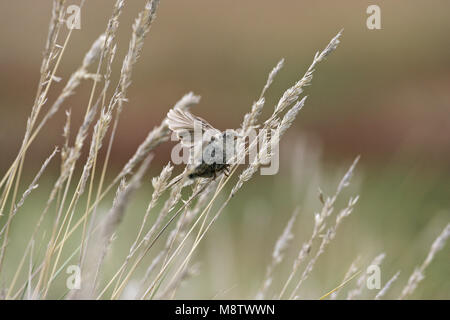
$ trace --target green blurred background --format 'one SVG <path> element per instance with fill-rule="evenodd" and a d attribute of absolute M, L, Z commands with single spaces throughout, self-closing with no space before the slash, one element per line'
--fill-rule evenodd
<path fill-rule="evenodd" d="M 354 258 L 359 254 L 366 263 L 381 251 L 388 254 L 382 268 L 383 283 L 399 269 L 402 273 L 391 297 L 396 297 L 415 266 L 423 261 L 433 240 L 450 220 L 450 1 L 376 1 L 381 9 L 381 30 L 368 30 L 366 8 L 375 1 L 350 1 L 189 0 L 162 0 L 157 18 L 146 41 L 143 52 L 134 70 L 126 108 L 122 115 L 112 155 L 112 170 L 119 169 L 131 155 L 150 129 L 159 123 L 171 106 L 184 94 L 191 91 L 202 96 L 201 103 L 192 111 L 222 129 L 238 127 L 265 83 L 267 75 L 280 58 L 286 58 L 285 65 L 268 93 L 263 118 L 267 117 L 283 92 L 304 74 L 317 50 L 322 49 L 339 30 L 344 28 L 341 45 L 326 61 L 318 66 L 312 84 L 305 93 L 310 97 L 281 145 L 281 166 L 278 176 L 259 176 L 248 183 L 216 224 L 202 245 L 195 259 L 201 262 L 199 275 L 181 288 L 180 297 L 212 298 L 220 288 L 227 291 L 220 298 L 240 298 L 252 296 L 258 288 L 277 236 L 281 233 L 295 206 L 301 207 L 292 254 L 310 234 L 314 211 L 321 207 L 315 190 L 320 186 L 326 194 L 332 194 L 340 178 L 356 155 L 361 155 L 350 194 L 359 193 L 362 199 L 321 260 L 301 294 L 302 298 L 316 298 L 339 284 Z M 5 172 L 17 154 L 34 98 L 51 9 L 51 1 L 20 0 L 0 2 L 0 67 L 0 172 Z M 114 1 L 86 1 L 81 17 L 81 30 L 74 32 L 57 75 L 64 79 L 50 91 L 49 100 L 54 99 L 91 44 L 104 30 Z M 448 244 L 427 271 L 427 277 L 413 297 L 450 299 L 450 260 Z M 42 132 L 30 150 L 25 172 L 27 182 L 56 144 L 61 144 L 65 112 L 59 112 Z M 46 189 L 38 190 L 13 226 L 14 240 L 6 263 L 12 269 L 21 256 L 14 253 L 29 239 L 22 239 L 38 203 L 47 197 Z M 152 187 L 147 183 L 138 194 L 120 233 L 125 240 L 118 245 L 118 255 L 129 246 L 127 235 L 135 233 Z M 120 21 L 114 79 L 127 48 L 132 21 L 145 1 L 128 1 Z M 90 83 L 85 82 L 63 107 L 72 110 L 74 129 L 80 124 L 89 97 Z M 169 159 L 172 143 L 158 147 L 152 169 L 155 175 Z M 56 163 L 42 185 L 49 185 L 60 169 Z M 289 269 L 289 262 L 279 270 L 279 277 Z"/>

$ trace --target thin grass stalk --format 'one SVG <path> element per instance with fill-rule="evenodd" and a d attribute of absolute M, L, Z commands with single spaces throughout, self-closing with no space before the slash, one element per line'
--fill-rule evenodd
<path fill-rule="evenodd" d="M 360 260 L 360 256 L 358 256 L 354 262 L 353 261 L 350 267 L 344 276 L 343 284 L 344 283 L 346 283 L 348 279 L 353 276 L 358 272 L 358 265 Z M 336 300 L 341 288 L 339 288 L 330 294 L 330 300 Z"/>
<path fill-rule="evenodd" d="M 392 285 L 398 278 L 400 274 L 400 271 L 398 271 L 383 287 L 377 294 L 374 299 L 377 300 L 379 300 L 385 296 L 387 292 L 392 286 Z"/>
<path fill-rule="evenodd" d="M 277 265 L 279 265 L 283 260 L 285 251 L 288 247 L 293 237 L 292 229 L 297 216 L 299 212 L 299 208 L 296 208 L 288 222 L 283 232 L 278 239 L 275 245 L 272 255 L 272 260 L 268 267 L 267 267 L 263 283 L 261 287 L 256 296 L 256 299 L 260 300 L 264 298 L 267 292 L 273 281 L 273 272 Z"/>
<path fill-rule="evenodd" d="M 276 107 L 272 116 L 264 124 L 264 128 L 278 127 L 279 136 L 282 135 L 291 124 L 296 115 L 303 105 L 305 98 L 294 106 L 285 116 L 280 124 L 277 117 L 286 107 L 296 100 L 303 91 L 302 86 L 309 84 L 312 77 L 313 68 L 317 62 L 321 61 L 336 48 L 339 42 L 340 32 L 330 43 L 324 51 L 316 54 L 312 67 L 309 68 L 307 74 L 307 80 L 298 82 L 295 86 L 287 90 Z M 178 273 L 182 271 L 191 257 L 193 252 L 211 225 L 210 223 L 203 234 L 200 237 L 200 231 L 197 236 L 198 241 L 195 242 L 191 250 L 180 267 L 175 274 L 172 279 L 176 277 Z M 241 179 L 230 194 L 229 198 L 225 202 L 211 222 L 214 222 L 232 196 L 242 185 L 243 181 Z M 167 266 L 166 265 L 146 292 L 143 297 L 147 297 L 155 287 L 157 280 L 158 282 Z M 210 210 L 212 204 L 218 194 L 217 192 L 209 204 L 202 213 L 196 223 Z M 250 177 L 256 172 L 255 168 L 260 166 L 257 161 L 250 167 L 248 173 Z M 235 168 L 231 170 L 229 177 L 225 181 L 225 183 L 230 179 L 237 167 L 235 165 Z M 184 242 L 185 238 L 169 261 L 173 259 L 176 253 L 178 253 L 181 246 Z M 225 184 L 218 187 L 219 192 Z M 190 233 L 193 229 L 191 228 Z"/>
<path fill-rule="evenodd" d="M 141 254 L 134 263 L 131 267 L 127 275 L 122 282 L 122 284 L 117 288 L 117 292 L 113 292 L 112 298 L 117 298 L 115 297 L 120 296 L 121 292 L 137 267 L 142 260 L 162 234 L 174 220 L 190 203 L 194 199 L 204 190 L 202 189 L 196 194 L 190 197 L 189 200 L 185 201 L 182 206 L 178 209 L 164 226 L 158 233 L 152 241 L 146 246 Z M 127 265 L 122 264 L 121 268 L 115 274 L 104 288 L 97 297 L 98 300 L 104 295 L 106 291 L 116 279 L 122 271 L 122 269 Z M 137 247 L 138 248 L 146 242 L 143 239 Z"/>
<path fill-rule="evenodd" d="M 353 172 L 354 168 L 359 160 L 358 156 L 340 182 L 334 195 L 330 197 L 327 197 L 320 212 L 315 214 L 314 225 L 312 234 L 309 240 L 304 242 L 296 258 L 293 263 L 292 270 L 285 283 L 278 297 L 280 299 L 282 298 L 291 282 L 299 269 L 301 265 L 309 255 L 312 247 L 313 243 L 319 236 L 319 234 L 325 230 L 327 218 L 332 214 L 334 210 L 333 206 L 339 195 L 344 188 L 349 185 L 349 182 Z M 323 198 L 322 193 L 319 198 Z"/>
<path fill-rule="evenodd" d="M 417 267 L 411 275 L 406 285 L 403 289 L 398 299 L 402 300 L 409 296 L 414 292 L 418 285 L 425 277 L 425 271 L 432 261 L 437 253 L 444 248 L 447 240 L 450 236 L 450 222 L 435 240 L 432 245 L 424 262 L 418 267 Z"/>
<path fill-rule="evenodd" d="M 290 295 L 290 299 L 294 299 L 299 291 L 301 285 L 309 276 L 313 269 L 315 264 L 318 259 L 324 252 L 326 248 L 334 238 L 337 230 L 343 220 L 351 214 L 359 198 L 358 196 L 350 198 L 348 202 L 347 206 L 337 215 L 335 225 L 328 228 L 325 234 L 322 238 L 322 241 L 316 255 L 311 258 L 304 270 L 299 281 L 294 289 Z"/>
<path fill-rule="evenodd" d="M 3 261 L 7 245 L 8 234 L 12 221 L 12 220 L 24 203 L 27 198 L 31 193 L 34 190 L 38 187 L 37 183 L 40 178 L 50 162 L 59 150 L 55 148 L 51 155 L 46 159 L 38 172 L 34 178 L 31 183 L 24 192 L 20 200 L 14 205 L 10 215 L 9 216 L 7 221 L 0 232 L 0 238 L 3 237 L 3 243 L 0 252 L 0 267 Z"/>
<path fill-rule="evenodd" d="M 147 170 L 153 157 L 149 156 L 142 164 L 127 186 L 118 194 L 112 207 L 101 224 L 101 233 L 99 241 L 93 249 L 92 247 L 91 258 L 92 262 L 86 264 L 84 272 L 82 271 L 83 276 L 82 289 L 79 291 L 74 292 L 74 298 L 91 298 L 95 296 L 95 291 L 98 284 L 98 271 L 101 267 L 105 257 L 110 247 L 113 235 L 123 219 L 131 196 L 140 186 L 143 175 Z"/>

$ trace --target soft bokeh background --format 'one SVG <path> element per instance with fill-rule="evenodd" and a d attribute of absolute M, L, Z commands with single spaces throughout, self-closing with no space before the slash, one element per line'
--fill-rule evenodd
<path fill-rule="evenodd" d="M 184 94 L 191 91 L 202 96 L 202 102 L 192 111 L 222 129 L 238 127 L 252 103 L 259 95 L 268 73 L 282 56 L 286 59 L 285 66 L 268 93 L 264 116 L 268 115 L 282 92 L 303 75 L 317 50 L 322 49 L 340 29 L 344 28 L 342 42 L 337 51 L 317 68 L 312 85 L 306 91 L 308 102 L 281 145 L 281 166 L 278 176 L 258 177 L 246 185 L 206 238 L 195 259 L 201 262 L 199 275 L 180 290 L 180 297 L 212 298 L 222 288 L 221 298 L 242 298 L 254 294 L 261 280 L 275 242 L 296 205 L 301 209 L 292 254 L 310 234 L 314 210 L 321 207 L 316 192 L 319 186 L 328 194 L 332 193 L 338 181 L 356 155 L 362 155 L 350 192 L 360 194 L 361 201 L 321 260 L 301 294 L 305 298 L 316 298 L 339 284 L 352 261 L 359 255 L 366 264 L 379 252 L 386 252 L 387 257 L 382 267 L 383 283 L 399 269 L 402 273 L 391 297 L 396 297 L 415 266 L 422 262 L 433 240 L 450 220 L 450 1 L 380 1 L 382 30 L 368 30 L 366 8 L 374 1 L 289 1 L 249 0 L 243 1 L 163 0 L 133 75 L 133 82 L 128 94 L 129 101 L 122 116 L 112 156 L 112 166 L 117 169 L 127 160 L 152 127 L 158 124 L 172 105 Z M 0 2 L 0 153 L 0 172 L 4 172 L 12 162 L 20 146 L 28 114 L 33 103 L 52 1 L 21 0 Z M 64 79 L 50 91 L 50 99 L 55 97 L 92 43 L 104 29 L 114 1 L 87 1 L 82 11 L 81 30 L 74 33 L 57 75 Z M 417 290 L 415 298 L 450 298 L 450 261 L 448 245 L 427 271 L 427 277 Z M 61 144 L 65 112 L 59 112 L 42 132 L 30 150 L 25 173 L 31 176 L 56 144 Z M 129 0 L 120 21 L 116 72 L 126 51 L 132 22 L 145 1 Z M 137 196 L 123 227 L 124 249 L 128 234 L 136 232 L 136 224 L 142 216 L 151 188 L 149 182 Z M 79 124 L 89 97 L 90 83 L 85 82 L 63 108 L 72 110 L 74 128 Z M 18 248 L 29 239 L 22 239 L 35 208 L 32 204 L 25 207 L 13 231 L 17 238 L 10 246 Z M 171 143 L 158 148 L 152 170 L 155 175 L 169 159 Z M 10 269 L 20 257 L 12 251 L 8 256 Z M 36 204 L 47 196 L 44 189 L 33 196 Z M 56 164 L 44 183 L 50 184 L 58 169 Z M 290 262 L 278 274 L 287 272 Z"/>

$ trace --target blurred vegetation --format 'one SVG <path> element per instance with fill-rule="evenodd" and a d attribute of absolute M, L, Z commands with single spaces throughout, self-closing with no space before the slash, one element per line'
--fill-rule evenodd
<path fill-rule="evenodd" d="M 450 1 L 381 1 L 382 30 L 368 30 L 365 25 L 366 9 L 371 1 L 282 1 L 276 4 L 269 0 L 225 1 L 192 0 L 188 1 L 162 1 L 156 22 L 151 31 L 135 71 L 127 105 L 122 116 L 111 159 L 113 169 L 122 166 L 153 126 L 159 123 L 169 109 L 185 92 L 192 91 L 202 96 L 202 102 L 192 111 L 222 129 L 236 127 L 257 97 L 268 73 L 281 57 L 285 57 L 286 63 L 268 95 L 265 112 L 269 112 L 283 91 L 303 74 L 315 53 L 341 28 L 345 28 L 342 44 L 332 57 L 318 68 L 312 86 L 307 89 L 308 101 L 288 136 L 289 140 L 281 144 L 281 172 L 275 176 L 259 176 L 238 194 L 202 244 L 195 260 L 199 261 L 202 275 L 189 281 L 180 292 L 181 297 L 210 298 L 217 294 L 217 288 L 228 290 L 218 298 L 242 298 L 255 293 L 262 278 L 276 240 L 296 206 L 301 207 L 293 248 L 298 248 L 311 232 L 314 211 L 321 207 L 316 192 L 319 187 L 330 194 L 353 158 L 362 155 L 351 190 L 361 195 L 360 202 L 323 257 L 302 292 L 302 298 L 316 298 L 339 285 L 352 261 L 360 254 L 365 263 L 381 252 L 388 254 L 381 270 L 383 283 L 400 269 L 399 283 L 404 284 L 416 265 L 422 262 L 432 242 L 450 219 L 450 89 L 450 18 Z M 0 15 L 4 28 L 0 28 L 2 47 L 0 51 L 0 172 L 4 172 L 12 162 L 20 146 L 26 122 L 34 97 L 51 5 L 51 1 L 23 1 L 0 2 Z M 113 1 L 87 1 L 82 13 L 82 28 L 74 34 L 60 70 L 63 81 L 55 86 L 50 98 L 55 96 L 92 42 L 104 29 Z M 57 176 L 59 167 L 54 164 L 50 173 L 18 215 L 13 227 L 6 273 L 11 275 L 20 251 L 46 198 L 52 176 Z M 447 246 L 427 271 L 427 276 L 412 298 L 450 299 L 450 263 Z M 30 150 L 31 157 L 27 160 L 24 181 L 29 181 L 54 146 L 61 143 L 64 113 L 60 112 L 40 135 Z M 120 261 L 133 238 L 151 192 L 148 179 L 129 210 L 118 236 L 121 240 L 110 259 Z M 298 138 L 305 139 L 320 149 L 318 177 L 307 173 L 310 168 L 291 159 Z M 133 20 L 143 1 L 129 1 L 121 19 L 116 71 L 124 54 Z M 66 103 L 65 109 L 72 109 L 74 128 L 80 123 L 91 85 L 85 83 Z M 158 148 L 152 166 L 154 176 L 170 158 L 170 144 Z M 402 286 L 398 284 L 388 297 L 397 297 Z M 293 170 L 297 165 L 303 173 L 296 177 Z M 289 263 L 277 272 L 287 271 Z"/>

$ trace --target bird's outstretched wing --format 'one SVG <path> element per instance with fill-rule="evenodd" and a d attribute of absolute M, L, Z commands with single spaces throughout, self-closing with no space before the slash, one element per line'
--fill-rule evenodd
<path fill-rule="evenodd" d="M 183 146 L 190 147 L 194 147 L 194 133 L 196 128 L 201 130 L 202 137 L 206 131 L 213 135 L 220 135 L 220 131 L 216 129 L 205 120 L 190 113 L 190 112 L 178 109 L 171 109 L 167 115 L 167 122 L 169 129 L 176 133 L 181 142 Z"/>

